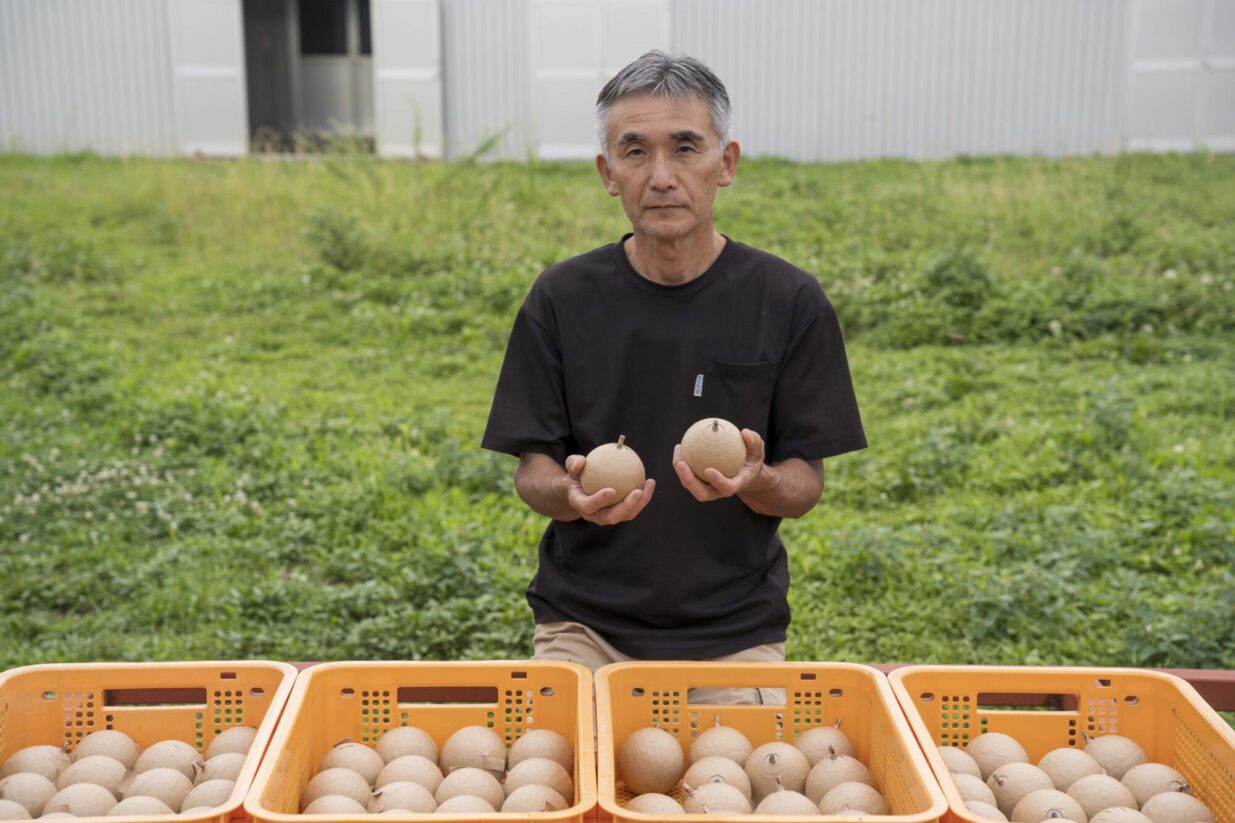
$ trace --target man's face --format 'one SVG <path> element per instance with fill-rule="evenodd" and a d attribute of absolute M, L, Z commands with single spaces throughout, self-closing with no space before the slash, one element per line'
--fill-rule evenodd
<path fill-rule="evenodd" d="M 607 141 L 609 158 L 599 154 L 596 163 L 608 194 L 621 197 L 622 205 L 635 230 L 661 240 L 676 240 L 699 230 L 711 231 L 712 207 L 719 187 L 731 184 L 739 157 L 738 143 L 731 141 L 722 147 L 713 126 L 706 103 L 695 97 L 681 102 L 666 96 L 637 95 L 620 99 L 610 108 Z"/>

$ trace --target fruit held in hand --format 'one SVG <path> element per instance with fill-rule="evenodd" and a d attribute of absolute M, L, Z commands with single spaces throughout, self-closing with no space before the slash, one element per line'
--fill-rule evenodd
<path fill-rule="evenodd" d="M 692 425 L 682 437 L 681 446 L 683 459 L 699 479 L 706 481 L 705 472 L 707 468 L 715 468 L 724 476 L 731 478 L 738 473 L 746 459 L 747 446 L 739 428 L 728 421 L 718 418 L 705 418 Z"/>
<path fill-rule="evenodd" d="M 621 435 L 616 443 L 603 444 L 590 451 L 586 458 L 586 462 L 580 477 L 580 483 L 585 493 L 591 496 L 606 488 L 612 488 L 617 492 L 615 503 L 623 499 L 632 491 L 643 487 L 646 477 L 643 463 L 636 452 L 625 444 L 625 437 Z"/>

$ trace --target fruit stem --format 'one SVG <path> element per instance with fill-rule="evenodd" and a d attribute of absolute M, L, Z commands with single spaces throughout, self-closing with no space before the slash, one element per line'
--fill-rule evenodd
<path fill-rule="evenodd" d="M 719 421 L 714 419 L 712 426 L 712 431 L 714 432 L 719 431 L 720 426 L 719 425 Z"/>
<path fill-rule="evenodd" d="M 624 439 L 625 441 L 624 435 L 620 435 L 617 444 L 619 448 L 623 448 L 624 446 Z"/>

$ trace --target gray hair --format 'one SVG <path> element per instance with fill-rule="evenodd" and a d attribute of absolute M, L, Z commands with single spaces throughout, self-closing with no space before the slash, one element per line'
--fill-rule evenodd
<path fill-rule="evenodd" d="M 646 53 L 619 71 L 602 89 L 597 99 L 596 110 L 596 128 L 601 149 L 608 158 L 607 134 L 609 125 L 609 112 L 614 103 L 624 97 L 642 94 L 665 96 L 681 101 L 696 96 L 708 105 L 713 127 L 723 147 L 728 140 L 731 118 L 730 100 L 724 85 L 710 69 L 697 59 L 684 55 L 669 55 L 657 49 Z"/>

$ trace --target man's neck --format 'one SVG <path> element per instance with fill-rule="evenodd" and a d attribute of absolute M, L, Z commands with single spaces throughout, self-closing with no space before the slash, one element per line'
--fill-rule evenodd
<path fill-rule="evenodd" d="M 709 226 L 708 232 L 672 240 L 660 239 L 637 232 L 627 240 L 624 247 L 628 260 L 639 274 L 656 283 L 673 286 L 685 284 L 703 274 L 718 258 L 725 245 L 725 239 Z"/>

